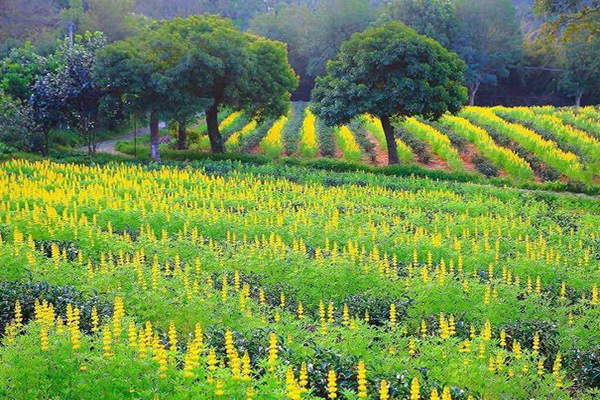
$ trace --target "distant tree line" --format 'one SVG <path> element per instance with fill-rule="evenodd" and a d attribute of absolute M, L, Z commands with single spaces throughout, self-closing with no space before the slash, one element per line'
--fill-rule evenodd
<path fill-rule="evenodd" d="M 153 19 L 165 19 L 204 13 L 218 14 L 231 20 L 240 28 L 287 44 L 290 62 L 300 79 L 300 86 L 293 98 L 307 100 L 318 76 L 324 75 L 327 61 L 334 59 L 344 41 L 371 26 L 394 20 L 402 22 L 418 32 L 436 40 L 449 50 L 456 53 L 466 62 L 465 83 L 469 90 L 469 102 L 475 105 L 478 96 L 488 99 L 514 99 L 519 103 L 551 102 L 562 104 L 567 96 L 577 103 L 600 101 L 600 94 L 595 90 L 598 74 L 593 67 L 598 56 L 598 38 L 600 31 L 600 2 L 584 0 L 274 0 L 0 0 L 0 58 L 7 55 L 10 48 L 23 44 L 23 40 L 31 39 L 36 53 L 44 55 L 54 52 L 57 38 L 76 33 L 103 31 L 108 42 L 125 39 L 151 24 Z M 577 62 L 570 56 L 577 52 Z"/>

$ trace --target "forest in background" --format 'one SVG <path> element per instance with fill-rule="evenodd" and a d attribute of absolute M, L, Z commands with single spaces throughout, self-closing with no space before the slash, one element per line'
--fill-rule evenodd
<path fill-rule="evenodd" d="M 11 49 L 31 41 L 35 52 L 43 55 L 52 53 L 62 38 L 70 33 L 102 31 L 110 42 L 127 38 L 153 20 L 205 13 L 218 14 L 232 20 L 243 29 L 287 44 L 291 64 L 300 79 L 300 86 L 293 96 L 293 100 L 308 100 L 316 77 L 324 74 L 326 62 L 334 58 L 341 43 L 349 39 L 351 35 L 373 25 L 391 20 L 398 20 L 433 38 L 465 60 L 468 67 L 466 78 L 473 104 L 486 105 L 572 105 L 577 98 L 584 104 L 598 103 L 600 96 L 596 91 L 580 90 L 581 82 L 573 82 L 573 76 L 580 75 L 582 66 L 589 70 L 590 59 L 600 59 L 600 40 L 585 35 L 566 42 L 541 38 L 540 28 L 547 19 L 535 11 L 533 0 L 244 0 L 0 0 L 0 60 L 8 55 Z M 561 7 L 561 1 L 541 0 L 544 7 Z"/>

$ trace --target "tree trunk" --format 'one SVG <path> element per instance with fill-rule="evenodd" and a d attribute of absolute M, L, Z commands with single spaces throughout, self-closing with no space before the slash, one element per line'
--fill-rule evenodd
<path fill-rule="evenodd" d="M 576 107 L 579 108 L 581 106 L 581 102 L 582 94 L 577 94 L 576 97 Z"/>
<path fill-rule="evenodd" d="M 394 128 L 390 121 L 389 116 L 381 116 L 380 118 L 384 132 L 385 133 L 388 152 L 388 164 L 391 165 L 400 163 L 394 132 Z"/>
<path fill-rule="evenodd" d="M 481 83 L 480 82 L 476 82 L 475 84 L 469 86 L 469 104 L 470 106 L 474 106 L 475 104 L 475 99 L 476 95 Z"/>
<path fill-rule="evenodd" d="M 150 114 L 150 139 L 151 157 L 152 161 L 156 162 L 160 162 L 159 141 L 159 121 L 154 114 Z"/>
<path fill-rule="evenodd" d="M 224 153 L 224 148 L 223 141 L 221 135 L 219 131 L 218 114 L 218 106 L 215 104 L 208 109 L 206 113 L 207 128 L 213 154 L 214 153 Z"/>
<path fill-rule="evenodd" d="M 181 150 L 185 150 L 187 147 L 187 139 L 186 134 L 187 134 L 186 130 L 187 128 L 186 121 L 185 119 L 181 119 L 178 124 L 178 134 L 177 149 Z"/>

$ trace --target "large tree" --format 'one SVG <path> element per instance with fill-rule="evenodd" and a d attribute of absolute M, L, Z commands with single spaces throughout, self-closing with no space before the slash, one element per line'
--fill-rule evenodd
<path fill-rule="evenodd" d="M 437 119 L 447 112 L 458 112 L 467 98 L 467 91 L 461 84 L 465 64 L 454 54 L 449 52 L 434 40 L 418 34 L 412 29 L 398 22 L 390 22 L 353 35 L 351 39 L 343 44 L 337 59 L 328 63 L 326 77 L 318 78 L 313 94 L 313 112 L 329 126 L 345 124 L 357 116 L 367 113 L 380 117 L 386 136 L 389 164 L 397 164 L 399 160 L 392 121 L 412 116 L 420 116 L 430 119 Z"/>
<path fill-rule="evenodd" d="M 177 78 L 171 87 L 179 93 L 189 93 L 200 104 L 208 99 L 210 104 L 205 111 L 208 133 L 213 153 L 224 153 L 224 145 L 219 129 L 218 113 L 223 107 L 247 113 L 251 117 L 260 120 L 277 117 L 286 113 L 289 106 L 290 93 L 297 87 L 298 80 L 287 60 L 287 52 L 284 44 L 242 32 L 229 20 L 212 15 L 204 15 L 175 20 L 170 25 L 172 30 L 176 31 L 186 45 L 187 52 L 175 69 Z"/>
<path fill-rule="evenodd" d="M 95 80 L 98 85 L 106 88 L 107 95 L 126 103 L 131 113 L 143 116 L 148 118 L 150 127 L 150 140 L 151 156 L 154 161 L 160 161 L 159 144 L 159 122 L 161 118 L 169 118 L 177 104 L 173 104 L 173 98 L 170 94 L 169 81 L 169 72 L 185 54 L 186 48 L 176 33 L 168 32 L 162 27 L 169 23 L 167 20 L 155 23 L 126 40 L 106 46 L 98 55 L 94 70 Z"/>
<path fill-rule="evenodd" d="M 242 32 L 230 21 L 211 14 L 158 22 L 125 41 L 111 45 L 100 54 L 96 69 L 98 83 L 107 87 L 114 96 L 121 97 L 135 112 L 149 114 L 151 138 L 151 151 L 153 160 L 160 160 L 158 141 L 158 122 L 160 118 L 177 120 L 184 131 L 186 121 L 200 112 L 205 111 L 209 136 L 213 152 L 224 152 L 224 145 L 219 130 L 218 112 L 223 107 L 244 112 L 259 120 L 284 114 L 288 110 L 290 93 L 297 86 L 297 80 L 287 60 L 287 52 L 283 44 Z M 178 141 L 182 148 L 183 138 Z"/>
<path fill-rule="evenodd" d="M 452 49 L 458 53 L 468 66 L 465 75 L 466 83 L 469 89 L 469 104 L 474 105 L 477 92 L 482 84 L 496 86 L 500 78 L 506 78 L 514 67 L 518 65 L 522 57 L 522 36 L 516 16 L 516 10 L 513 0 L 456 0 L 455 4 L 460 30 L 459 39 Z"/>

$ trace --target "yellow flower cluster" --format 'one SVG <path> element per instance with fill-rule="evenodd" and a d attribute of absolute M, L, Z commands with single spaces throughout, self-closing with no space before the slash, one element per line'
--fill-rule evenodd
<path fill-rule="evenodd" d="M 348 127 L 344 125 L 339 128 L 335 130 L 335 134 L 337 141 L 338 146 L 342 154 L 343 160 L 357 162 L 361 160 L 362 154 L 361 150 L 354 136 L 354 135 Z"/>
<path fill-rule="evenodd" d="M 600 142 L 595 138 L 590 136 L 585 132 L 564 123 L 558 116 L 552 115 L 537 114 L 531 109 L 523 107 L 508 108 L 504 107 L 498 107 L 493 109 L 497 114 L 530 124 L 537 129 L 544 130 L 550 132 L 563 142 L 577 147 L 594 162 L 589 165 L 597 164 L 600 159 Z"/>
<path fill-rule="evenodd" d="M 223 130 L 226 129 L 234 123 L 242 114 L 242 112 L 237 111 L 230 113 L 224 120 L 223 119 L 219 125 L 219 130 Z"/>
<path fill-rule="evenodd" d="M 260 146 L 262 150 L 267 156 L 271 158 L 275 158 L 279 157 L 283 153 L 284 147 L 283 131 L 284 127 L 288 120 L 287 116 L 283 116 L 277 120 L 269 130 L 266 135 L 261 142 Z"/>
<path fill-rule="evenodd" d="M 239 149 L 242 140 L 253 132 L 257 127 L 257 122 L 254 120 L 252 120 L 241 129 L 235 132 L 229 137 L 225 143 L 225 145 L 228 151 L 234 151 Z"/>
<path fill-rule="evenodd" d="M 316 118 L 310 109 L 311 108 L 306 108 L 306 115 L 303 122 L 301 135 L 300 140 L 300 150 L 303 157 L 313 158 L 317 155 L 318 151 L 318 138 L 316 130 Z"/>

